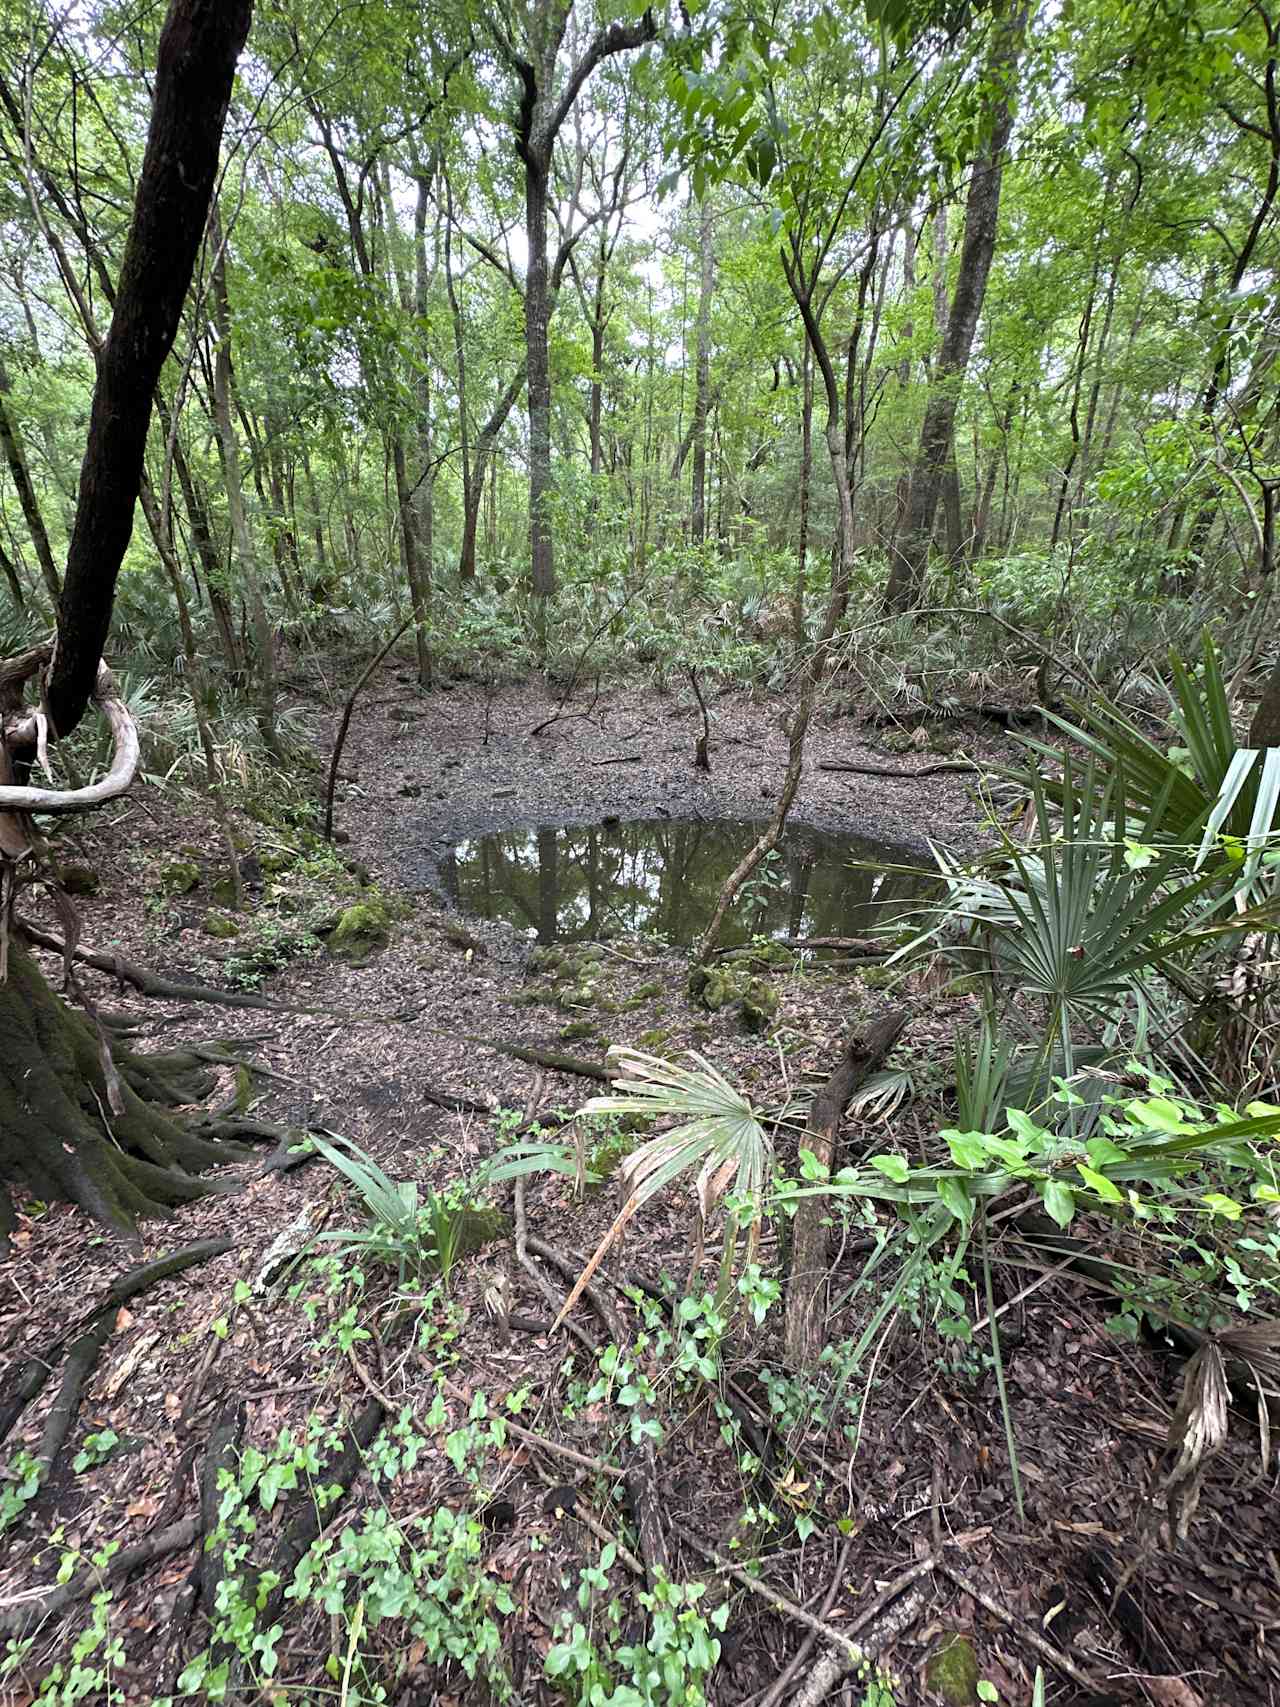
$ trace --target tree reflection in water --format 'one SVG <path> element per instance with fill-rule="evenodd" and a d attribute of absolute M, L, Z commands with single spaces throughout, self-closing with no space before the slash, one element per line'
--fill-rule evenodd
<path fill-rule="evenodd" d="M 693 942 L 708 921 L 722 885 L 757 832 L 743 823 L 654 819 L 607 825 L 521 828 L 459 843 L 441 867 L 447 891 L 458 905 L 485 918 L 505 920 L 543 944 L 646 932 L 677 946 Z M 886 865 L 919 863 L 910 849 L 860 838 L 831 836 L 798 829 L 785 840 L 770 883 L 754 886 L 755 908 L 740 902 L 723 935 L 726 944 L 746 941 L 755 931 L 777 936 L 858 936 L 933 888 L 929 880 L 883 870 Z M 865 861 L 871 869 L 854 868 L 850 861 Z"/>

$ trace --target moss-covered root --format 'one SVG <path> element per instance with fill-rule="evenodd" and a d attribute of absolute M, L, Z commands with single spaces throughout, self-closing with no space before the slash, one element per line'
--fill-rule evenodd
<path fill-rule="evenodd" d="M 11 940 L 8 979 L 0 988 L 0 1186 L 22 1184 L 42 1199 L 71 1201 L 104 1223 L 133 1236 L 137 1220 L 221 1189 L 216 1183 L 196 1178 L 191 1170 L 250 1154 L 247 1149 L 194 1137 L 151 1103 L 172 1100 L 173 1088 L 164 1075 L 150 1075 L 145 1058 L 120 1055 L 122 1112 L 112 1113 L 97 1036 L 85 1019 L 57 998 L 25 947 Z"/>

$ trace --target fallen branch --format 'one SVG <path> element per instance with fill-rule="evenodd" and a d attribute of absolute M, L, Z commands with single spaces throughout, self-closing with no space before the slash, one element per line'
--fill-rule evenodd
<path fill-rule="evenodd" d="M 917 768 L 907 769 L 831 760 L 818 762 L 816 768 L 821 771 L 864 775 L 899 780 L 907 780 L 947 772 L 981 772 L 986 768 L 970 760 L 954 760 L 925 765 Z"/>
<path fill-rule="evenodd" d="M 881 939 L 832 936 L 780 938 L 781 946 L 796 950 L 830 949 L 869 958 L 887 957 L 893 948 Z"/>
<path fill-rule="evenodd" d="M 490 1048 L 528 1064 L 545 1068 L 552 1071 L 589 1078 L 607 1084 L 612 1082 L 607 1069 L 602 1065 L 533 1045 L 525 1045 L 468 1034 L 464 1040 Z"/>

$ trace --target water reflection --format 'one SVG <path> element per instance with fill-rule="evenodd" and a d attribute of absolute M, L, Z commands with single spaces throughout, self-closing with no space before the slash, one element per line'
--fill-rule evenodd
<path fill-rule="evenodd" d="M 759 828 L 738 823 L 655 819 L 590 826 L 522 828 L 460 843 L 441 866 L 445 887 L 458 905 L 485 918 L 505 920 L 545 944 L 649 931 L 678 946 L 692 942 L 706 925 L 724 881 L 757 835 Z M 724 932 L 725 943 L 745 941 L 754 931 L 789 937 L 860 935 L 925 892 L 926 882 L 883 870 L 885 864 L 911 862 L 911 851 L 879 842 L 798 830 L 787 837 L 763 882 L 757 874 L 746 904 L 740 902 Z M 867 861 L 874 869 L 851 869 L 850 860 Z"/>

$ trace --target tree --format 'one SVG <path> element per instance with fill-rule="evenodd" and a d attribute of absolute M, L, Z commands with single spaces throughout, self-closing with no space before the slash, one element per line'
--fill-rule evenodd
<path fill-rule="evenodd" d="M 0 992 L 0 1217 L 12 1218 L 6 1186 L 22 1183 L 42 1197 L 68 1199 L 126 1232 L 140 1217 L 214 1189 L 188 1171 L 226 1156 L 224 1145 L 184 1131 L 154 1104 L 185 1100 L 188 1086 L 177 1087 L 161 1065 L 110 1050 L 98 1026 L 55 997 L 26 948 L 7 938 L 12 893 L 39 842 L 30 813 L 80 810 L 126 790 L 137 766 L 137 737 L 101 660 L 110 624 L 117 577 L 128 545 L 142 479 L 149 420 L 162 366 L 172 346 L 209 213 L 235 68 L 251 22 L 251 0 L 171 0 L 159 41 L 151 122 L 119 277 L 111 327 L 100 353 L 55 640 L 0 666 L 0 859 L 8 955 Z M 26 779 L 42 735 L 39 714 L 22 706 L 23 687 L 41 673 L 51 736 L 68 736 L 95 699 L 116 736 L 110 775 L 95 785 L 62 793 L 29 786 Z"/>
<path fill-rule="evenodd" d="M 972 169 L 958 275 L 921 430 L 919 448 L 912 473 L 904 540 L 895 550 L 886 589 L 886 609 L 901 611 L 917 601 L 921 592 L 937 506 L 953 448 L 959 386 L 968 366 L 995 249 L 1004 159 L 1013 123 L 1013 79 L 1026 21 L 1025 6 L 998 28 L 991 64 L 992 93 L 987 144 Z"/>
<path fill-rule="evenodd" d="M 512 123 L 517 154 L 523 168 L 527 257 L 524 297 L 529 426 L 529 533 L 532 589 L 542 599 L 555 593 L 554 547 L 548 503 L 552 492 L 551 421 L 551 382 L 548 335 L 553 296 L 549 251 L 550 182 L 554 147 L 576 100 L 595 69 L 608 58 L 632 50 L 655 38 L 658 29 L 651 9 L 632 23 L 612 22 L 596 31 L 562 74 L 559 61 L 572 13 L 572 0 L 537 0 L 524 14 L 524 29 L 519 37 L 495 18 L 493 28 L 500 55 L 517 77 L 519 95 Z"/>

